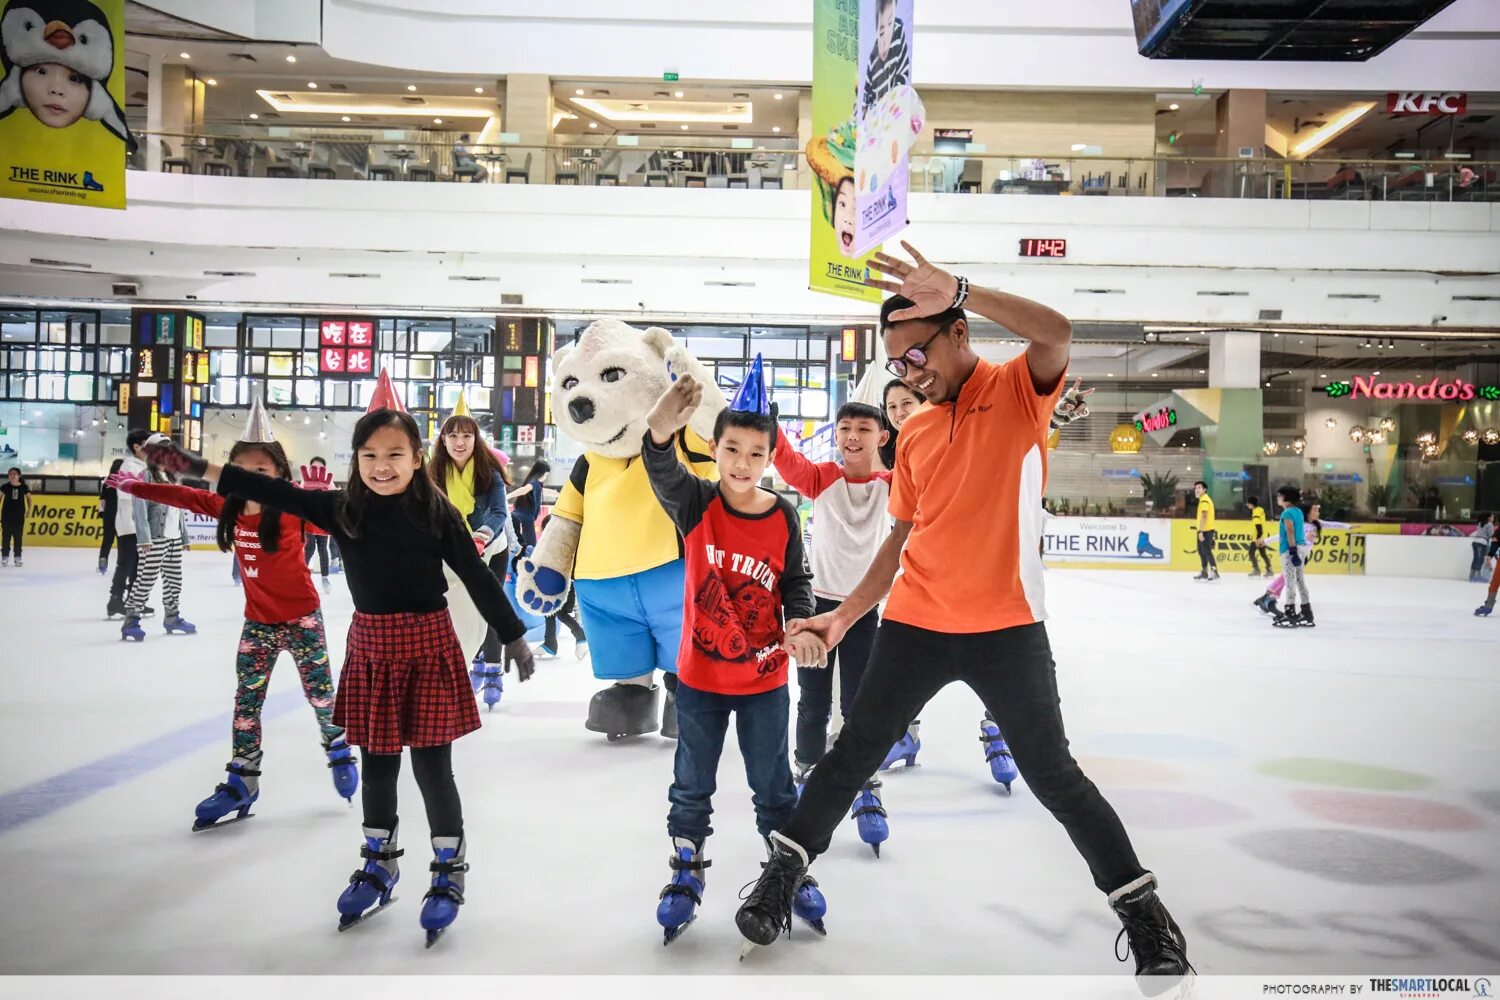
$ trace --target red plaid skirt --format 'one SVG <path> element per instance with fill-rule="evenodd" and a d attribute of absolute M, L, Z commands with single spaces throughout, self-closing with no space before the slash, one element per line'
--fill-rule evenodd
<path fill-rule="evenodd" d="M 348 742 L 374 754 L 397 754 L 406 746 L 423 747 L 447 744 L 481 726 L 465 658 L 447 610 L 425 613 L 368 614 L 355 611 L 348 636 L 347 652 L 338 683 L 333 716 L 334 724 L 345 728 Z"/>

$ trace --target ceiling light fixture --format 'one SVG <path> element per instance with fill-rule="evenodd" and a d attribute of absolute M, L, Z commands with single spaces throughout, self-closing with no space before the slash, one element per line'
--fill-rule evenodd
<path fill-rule="evenodd" d="M 1317 129 L 1291 149 L 1291 156 L 1304 157 L 1321 147 L 1352 125 L 1376 106 L 1373 102 L 1363 102 L 1350 108 L 1323 126 Z"/>
<path fill-rule="evenodd" d="M 190 54 L 186 52 L 182 52 L 178 54 L 180 58 L 186 60 L 190 59 Z"/>
<path fill-rule="evenodd" d="M 579 89 L 575 89 L 575 96 L 585 96 L 585 90 L 581 88 L 577 88 Z"/>
<path fill-rule="evenodd" d="M 484 94 L 484 87 L 475 87 L 473 91 L 477 94 Z"/>
<path fill-rule="evenodd" d="M 1172 103 L 1168 106 L 1170 111 L 1175 111 L 1180 110 L 1180 104 L 1176 103 Z"/>
<path fill-rule="evenodd" d="M 434 118 L 432 123 L 439 125 L 443 124 L 443 118 Z"/>
<path fill-rule="evenodd" d="M 680 99 L 684 97 L 684 92 L 679 90 L 674 92 L 674 97 Z"/>
<path fill-rule="evenodd" d="M 258 120 L 260 116 L 256 113 L 251 113 L 247 116 L 252 120 Z"/>
<path fill-rule="evenodd" d="M 309 81 L 306 86 L 310 89 L 317 89 L 318 86 L 316 82 Z"/>
<path fill-rule="evenodd" d="M 346 122 L 350 122 L 351 120 L 350 116 L 341 116 L 341 121 Z"/>
<path fill-rule="evenodd" d="M 684 131 L 688 131 L 690 127 L 688 124 L 683 124 L 679 127 Z"/>
<path fill-rule="evenodd" d="M 589 128 L 594 129 L 598 128 L 598 122 L 590 122 L 588 126 Z"/>
<path fill-rule="evenodd" d="M 286 62 L 293 64 L 297 63 L 297 56 L 288 54 L 285 58 Z"/>
<path fill-rule="evenodd" d="M 774 99 L 779 101 L 783 99 L 783 94 L 779 92 L 773 94 Z"/>
<path fill-rule="evenodd" d="M 780 126 L 772 126 L 772 132 L 779 134 L 782 130 Z"/>
<path fill-rule="evenodd" d="M 213 78 L 206 78 L 204 82 L 209 86 L 217 86 L 217 80 Z"/>
<path fill-rule="evenodd" d="M 410 92 L 414 92 L 418 89 L 415 85 L 409 84 L 406 89 Z"/>

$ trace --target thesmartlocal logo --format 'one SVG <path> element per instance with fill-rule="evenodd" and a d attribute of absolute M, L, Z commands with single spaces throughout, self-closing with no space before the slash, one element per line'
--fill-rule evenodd
<path fill-rule="evenodd" d="M 1441 402 L 1471 401 L 1477 398 L 1488 400 L 1500 400 L 1500 385 L 1479 385 L 1459 379 L 1447 380 L 1436 378 L 1424 383 L 1410 381 L 1394 382 L 1371 377 L 1357 376 L 1351 381 L 1332 382 L 1320 389 L 1331 398 L 1361 398 L 1409 400 Z"/>
<path fill-rule="evenodd" d="M 1474 980 L 1464 977 L 1392 977 L 1388 978 L 1370 978 L 1369 983 L 1371 993 L 1394 993 L 1410 998 L 1437 998 L 1447 995 L 1458 995 L 1472 997 L 1489 997 L 1489 979 Z"/>

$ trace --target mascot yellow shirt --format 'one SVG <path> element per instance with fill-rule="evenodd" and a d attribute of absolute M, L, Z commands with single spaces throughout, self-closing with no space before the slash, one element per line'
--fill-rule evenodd
<path fill-rule="evenodd" d="M 578 460 L 551 513 L 583 525 L 573 573 L 574 579 L 608 579 L 644 572 L 682 557 L 679 532 L 660 506 L 649 482 L 644 464 L 639 455 L 626 459 L 611 458 L 588 452 Z M 679 459 L 699 478 L 716 479 L 718 474 L 707 443 L 686 428 L 677 435 L 676 451 Z M 608 511 L 609 530 L 588 531 L 584 513 L 589 506 L 596 511 Z"/>

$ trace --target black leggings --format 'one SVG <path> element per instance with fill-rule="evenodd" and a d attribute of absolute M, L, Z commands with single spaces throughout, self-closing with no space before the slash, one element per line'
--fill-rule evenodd
<path fill-rule="evenodd" d="M 107 515 L 103 518 L 102 537 L 99 553 L 99 559 L 100 563 L 106 562 L 115 543 L 116 535 L 113 515 Z"/>
<path fill-rule="evenodd" d="M 308 534 L 305 541 L 304 552 L 304 562 L 309 563 L 315 548 L 319 557 L 320 575 L 325 578 L 329 575 L 329 540 L 327 535 Z"/>
<path fill-rule="evenodd" d="M 1264 560 L 1266 573 L 1269 575 L 1272 571 L 1269 555 L 1266 546 L 1258 544 L 1254 541 L 1246 544 L 1252 568 L 1252 572 L 1258 568 L 1257 557 L 1257 553 L 1261 560 Z"/>
<path fill-rule="evenodd" d="M 488 664 L 502 664 L 504 657 L 504 644 L 499 640 L 498 635 L 493 626 L 489 626 L 480 652 Z M 489 568 L 503 588 L 508 568 L 509 553 L 500 551 L 489 560 Z"/>
<path fill-rule="evenodd" d="M 574 613 L 576 609 L 576 589 L 571 587 L 563 605 L 554 615 L 546 618 L 544 636 L 544 646 L 553 651 L 557 650 L 557 625 L 560 620 L 568 629 L 576 642 L 585 642 L 585 634 Z"/>
<path fill-rule="evenodd" d="M 838 740 L 809 778 L 796 811 L 782 832 L 814 856 L 827 850 L 832 833 L 849 812 L 851 802 L 925 703 L 950 682 L 961 682 L 973 689 L 1005 733 L 1017 766 L 1030 791 L 1064 828 L 1090 869 L 1096 886 L 1107 894 L 1144 875 L 1121 820 L 1072 757 L 1063 724 L 1054 663 L 1044 625 L 1039 623 L 984 633 L 946 635 L 886 619 L 880 625 L 864 675 Z"/>
<path fill-rule="evenodd" d="M 436 746 L 410 749 L 414 775 L 423 797 L 431 837 L 459 837 L 463 831 L 461 804 L 451 765 L 452 743 Z M 397 787 L 402 758 L 401 754 L 373 754 L 365 752 L 361 787 L 365 827 L 394 831 L 397 821 Z"/>
<path fill-rule="evenodd" d="M 3 555 L 8 558 L 11 554 L 12 546 L 17 559 L 22 558 L 22 543 L 24 535 L 24 518 L 7 518 L 0 522 L 0 546 L 3 546 Z"/>

